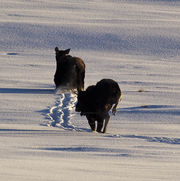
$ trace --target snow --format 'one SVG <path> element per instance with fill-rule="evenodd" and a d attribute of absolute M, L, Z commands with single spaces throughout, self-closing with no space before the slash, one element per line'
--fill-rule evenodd
<path fill-rule="evenodd" d="M 179 181 L 180 177 L 180 83 L 180 67 L 179 63 L 180 53 L 180 2 L 168 0 L 142 0 L 128 1 L 103 0 L 85 1 L 81 0 L 73 1 L 43 0 L 39 1 L 35 0 L 1 0 L 0 13 L 0 144 L 0 180 L 54 181 L 59 180 L 96 180 L 148 181 L 152 180 L 161 181 Z M 87 120 L 74 111 L 74 105 L 77 97 L 71 93 L 60 92 L 56 93 L 53 78 L 56 66 L 54 49 L 57 45 L 61 49 L 71 48 L 71 55 L 81 57 L 86 64 L 85 88 L 104 78 L 111 78 L 117 81 L 122 91 L 122 101 L 119 105 L 116 116 L 111 115 L 111 119 L 106 134 L 91 132 Z"/>

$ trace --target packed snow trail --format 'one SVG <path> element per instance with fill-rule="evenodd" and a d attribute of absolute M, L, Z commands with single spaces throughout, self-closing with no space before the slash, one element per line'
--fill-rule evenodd
<path fill-rule="evenodd" d="M 73 112 L 77 98 L 75 94 L 69 93 L 61 93 L 57 95 L 59 96 L 58 97 L 56 103 L 54 106 L 50 107 L 49 112 L 47 115 L 51 119 L 49 123 L 48 122 L 48 126 L 57 127 L 59 127 L 65 129 L 76 130 L 75 126 L 72 124 L 71 120 L 73 116 Z"/>

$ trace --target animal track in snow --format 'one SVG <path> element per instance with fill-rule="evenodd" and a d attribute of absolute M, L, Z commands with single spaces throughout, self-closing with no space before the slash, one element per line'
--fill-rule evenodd
<path fill-rule="evenodd" d="M 63 128 L 64 129 L 76 130 L 75 126 L 72 124 L 71 120 L 73 116 L 73 112 L 77 98 L 75 94 L 69 93 L 62 93 L 57 95 L 59 95 L 57 102 L 56 100 L 56 102 L 55 106 L 52 106 L 49 110 L 48 116 L 51 120 L 48 124 L 48 126 L 59 127 Z"/>

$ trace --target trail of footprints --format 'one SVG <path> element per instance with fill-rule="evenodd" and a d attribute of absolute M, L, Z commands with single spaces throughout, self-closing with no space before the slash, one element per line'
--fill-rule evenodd
<path fill-rule="evenodd" d="M 48 126 L 64 128 L 63 129 L 73 130 L 77 130 L 77 128 L 73 125 L 71 121 L 74 115 L 73 111 L 74 113 L 75 104 L 77 100 L 77 98 L 75 94 L 69 93 L 61 93 L 60 95 L 59 93 L 55 106 L 52 106 L 49 110 L 48 116 L 50 119 Z"/>

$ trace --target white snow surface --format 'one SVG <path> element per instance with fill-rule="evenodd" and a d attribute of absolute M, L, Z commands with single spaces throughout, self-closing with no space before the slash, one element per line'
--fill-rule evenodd
<path fill-rule="evenodd" d="M 180 181 L 180 62 L 180 2 L 176 0 L 96 0 L 90 1 L 78 0 L 74 1 L 64 0 L 0 0 L 0 142 L 0 180 L 5 181 L 69 181 L 101 181 Z M 57 45 L 61 49 L 71 48 L 71 55 L 81 57 L 86 65 L 85 88 L 104 78 L 110 78 L 117 81 L 122 91 L 122 101 L 119 105 L 116 116 L 111 115 L 111 119 L 106 134 L 91 132 L 87 120 L 74 111 L 74 107 L 76 100 L 76 95 L 69 93 L 56 93 L 53 78 L 56 66 L 54 49 Z"/>

